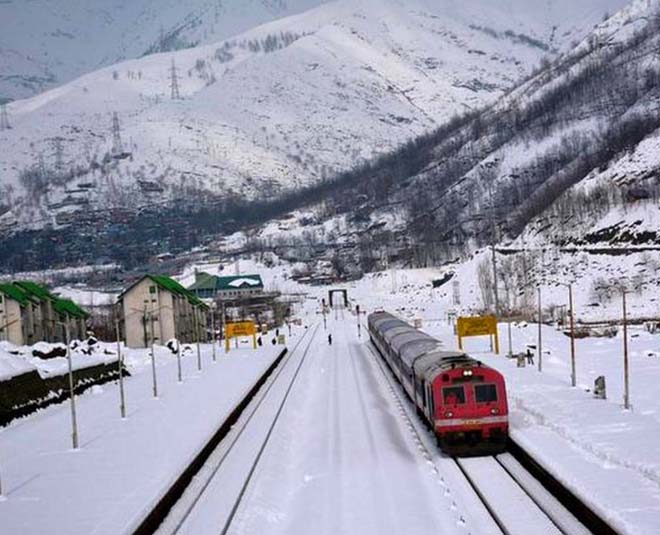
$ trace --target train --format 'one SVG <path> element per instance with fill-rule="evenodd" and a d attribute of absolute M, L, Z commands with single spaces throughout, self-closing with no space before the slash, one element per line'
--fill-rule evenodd
<path fill-rule="evenodd" d="M 388 366 L 416 407 L 418 413 L 432 429 L 442 450 L 451 456 L 471 456 L 494 455 L 505 451 L 508 437 L 508 409 L 505 380 L 502 374 L 462 352 L 445 350 L 438 340 L 385 311 L 378 311 L 368 315 L 368 330 L 371 342 Z"/>

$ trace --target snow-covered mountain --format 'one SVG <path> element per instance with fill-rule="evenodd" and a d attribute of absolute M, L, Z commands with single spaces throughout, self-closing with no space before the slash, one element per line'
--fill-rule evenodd
<path fill-rule="evenodd" d="M 301 254 L 321 250 L 345 270 L 384 268 L 389 264 L 408 266 L 438 265 L 460 258 L 449 267 L 473 293 L 469 306 L 493 308 L 493 278 L 489 245 L 496 244 L 501 305 L 507 310 L 530 310 L 534 305 L 534 289 L 537 284 L 547 293 L 556 293 L 563 283 L 578 282 L 579 303 L 594 307 L 593 318 L 623 288 L 640 293 L 652 304 L 660 286 L 660 64 L 660 1 L 637 0 L 596 28 L 589 36 L 484 111 L 461 117 L 364 168 L 353 172 L 312 210 L 270 223 L 259 231 L 231 238 L 239 250 L 260 247 L 286 253 L 292 260 L 301 259 Z"/>
<path fill-rule="evenodd" d="M 98 229 L 111 209 L 137 211 L 181 199 L 271 198 L 283 192 L 303 188 L 364 162 L 440 125 L 455 114 L 494 102 L 546 57 L 554 57 L 585 36 L 605 13 L 626 3 L 622 0 L 574 2 L 568 0 L 444 1 L 419 0 L 339 0 L 260 27 L 224 42 L 131 60 L 93 72 L 63 86 L 7 106 L 11 129 L 0 132 L 4 152 L 0 160 L 4 213 L 0 223 L 5 230 L 66 226 L 94 219 Z M 172 64 L 175 68 L 179 98 L 172 99 Z"/>
<path fill-rule="evenodd" d="M 6 0 L 0 3 L 0 20 L 2 24 L 0 35 L 0 98 L 23 98 L 69 81 L 75 77 L 122 60 L 139 57 L 149 53 L 178 49 L 218 41 L 247 30 L 259 24 L 299 12 L 320 4 L 325 0 L 188 0 L 184 2 L 173 0 L 94 0 L 90 1 Z"/>

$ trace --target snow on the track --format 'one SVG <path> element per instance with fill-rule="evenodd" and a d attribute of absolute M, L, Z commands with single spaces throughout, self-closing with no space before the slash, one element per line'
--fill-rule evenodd
<path fill-rule="evenodd" d="M 479 457 L 458 460 L 460 465 L 477 487 L 486 501 L 496 513 L 498 517 L 509 533 L 514 534 L 538 533 L 558 535 L 561 533 L 546 515 L 541 511 L 524 491 L 492 457 Z"/>
<path fill-rule="evenodd" d="M 218 362 L 213 364 L 211 346 L 203 345 L 202 350 L 203 370 L 198 373 L 195 351 L 187 352 L 183 358 L 184 382 L 178 385 L 176 359 L 166 348 L 157 348 L 159 399 L 152 399 L 150 359 L 146 350 L 129 350 L 126 361 L 134 375 L 126 380 L 127 420 L 120 419 L 118 385 L 114 383 L 94 388 L 77 399 L 78 417 L 81 449 L 71 450 L 69 404 L 56 405 L 0 430 L 0 472 L 5 498 L 0 504 L 0 532 L 4 534 L 39 535 L 46 533 L 59 533 L 69 535 L 113 535 L 130 532 L 199 451 L 224 419 L 274 360 L 283 347 L 266 347 L 257 351 L 239 349 L 226 355 L 218 349 Z"/>
<path fill-rule="evenodd" d="M 365 338 L 358 339 L 355 321 L 346 313 L 346 319 L 329 317 L 328 331 L 320 329 L 300 372 L 228 532 L 238 534 L 355 534 L 377 534 L 402 533 L 429 534 L 478 533 L 471 530 L 469 512 L 458 496 L 453 496 L 430 462 L 421 455 L 412 433 L 407 430 L 379 369 L 365 346 Z M 217 522 L 217 505 L 225 487 L 221 484 L 210 486 L 204 501 L 205 510 L 196 511 L 194 529 L 186 531 L 194 534 L 217 533 L 221 528 Z M 333 346 L 328 345 L 327 333 L 333 333 Z M 244 461 L 251 464 L 252 456 Z"/>

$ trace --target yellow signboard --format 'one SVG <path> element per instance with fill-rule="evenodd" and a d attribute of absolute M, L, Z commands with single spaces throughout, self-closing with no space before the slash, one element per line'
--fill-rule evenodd
<path fill-rule="evenodd" d="M 251 321 L 228 323 L 225 328 L 225 348 L 226 352 L 229 352 L 230 346 L 230 339 L 233 337 L 248 336 L 252 336 L 254 349 L 257 348 L 256 336 L 257 332 L 257 327 L 255 323 Z"/>
<path fill-rule="evenodd" d="M 464 317 L 459 317 L 457 323 L 457 328 L 459 348 L 463 349 L 462 339 L 465 337 L 482 336 L 487 335 L 494 336 L 495 346 L 495 352 L 499 355 L 499 342 L 497 326 L 497 317 L 492 316 Z"/>
<path fill-rule="evenodd" d="M 226 332 L 228 337 L 237 336 L 249 336 L 253 335 L 257 333 L 257 328 L 254 322 L 248 321 L 244 322 L 227 323 L 226 327 Z"/>

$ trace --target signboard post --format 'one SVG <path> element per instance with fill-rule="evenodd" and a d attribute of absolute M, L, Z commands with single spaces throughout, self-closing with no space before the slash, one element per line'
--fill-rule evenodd
<path fill-rule="evenodd" d="M 490 335 L 494 337 L 495 345 L 495 353 L 499 355 L 499 340 L 497 326 L 497 317 L 492 316 L 468 317 L 459 317 L 457 324 L 458 344 L 460 349 L 463 350 L 463 338 L 468 337 Z"/>
<path fill-rule="evenodd" d="M 246 321 L 242 322 L 226 323 L 225 344 L 225 351 L 230 352 L 230 339 L 233 337 L 248 336 L 252 336 L 253 342 L 253 348 L 256 349 L 257 345 L 256 337 L 257 331 L 257 327 L 255 323 L 251 321 Z"/>

